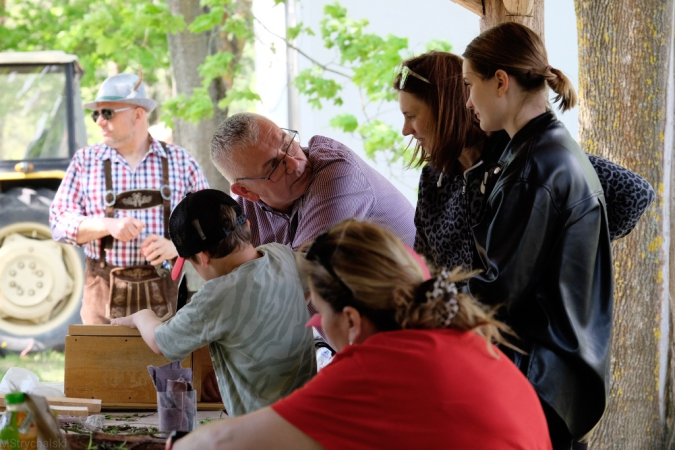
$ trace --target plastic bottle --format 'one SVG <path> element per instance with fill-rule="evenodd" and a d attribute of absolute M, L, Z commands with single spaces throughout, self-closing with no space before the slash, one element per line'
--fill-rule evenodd
<path fill-rule="evenodd" d="M 324 346 L 316 348 L 317 368 L 318 372 L 331 362 L 333 358 L 333 355 L 330 349 Z"/>
<path fill-rule="evenodd" d="M 37 439 L 37 429 L 32 417 L 25 402 L 25 394 L 21 393 L 10 393 L 5 396 L 6 410 L 0 422 L 0 450 L 15 450 L 34 449 L 38 448 Z"/>

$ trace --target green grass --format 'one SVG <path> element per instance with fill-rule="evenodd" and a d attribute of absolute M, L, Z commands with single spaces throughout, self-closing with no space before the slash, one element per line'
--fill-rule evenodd
<path fill-rule="evenodd" d="M 35 373 L 42 382 L 64 382 L 64 374 L 65 360 L 64 353 L 53 351 L 44 351 L 46 352 L 30 353 L 23 357 L 18 354 L 8 354 L 4 357 L 0 357 L 0 380 L 4 375 L 11 367 L 19 367 L 27 369 Z"/>

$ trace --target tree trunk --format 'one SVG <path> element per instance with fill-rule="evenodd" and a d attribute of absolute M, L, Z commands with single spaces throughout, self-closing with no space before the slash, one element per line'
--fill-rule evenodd
<path fill-rule="evenodd" d="M 219 33 L 215 30 L 198 34 L 191 33 L 187 28 L 181 32 L 168 35 L 169 48 L 171 57 L 174 94 L 183 94 L 190 97 L 194 89 L 203 85 L 197 69 L 204 61 L 207 56 L 215 53 L 219 48 L 218 42 L 220 38 Z M 213 165 L 210 160 L 210 141 L 218 125 L 227 115 L 227 111 L 219 110 L 215 105 L 226 95 L 223 79 L 213 81 L 209 89 L 209 93 L 214 104 L 215 113 L 212 118 L 203 120 L 197 124 L 174 118 L 173 138 L 176 144 L 187 149 L 195 158 L 201 167 L 211 187 L 229 192 L 229 185 Z M 192 23 L 195 17 L 206 11 L 200 6 L 200 0 L 166 0 L 173 15 L 182 14 L 187 24 Z"/>
<path fill-rule="evenodd" d="M 667 346 L 661 358 L 666 358 L 667 370 L 665 377 L 665 417 L 666 449 L 675 449 L 675 247 L 670 239 L 675 234 L 675 209 L 671 207 L 675 201 L 675 189 L 671 181 L 675 172 L 675 129 L 675 1 L 671 0 L 664 7 L 664 12 L 668 21 L 670 15 L 671 25 L 670 29 L 666 28 L 664 34 L 665 44 L 670 46 L 666 61 L 667 68 L 666 77 L 667 88 L 665 97 L 665 106 L 664 161 L 670 160 L 670 173 L 663 173 L 664 187 L 663 192 L 667 193 L 668 202 L 664 206 L 664 217 L 669 217 L 670 222 L 668 226 L 669 234 L 668 246 L 669 266 L 668 276 L 669 290 L 669 302 L 663 302 L 669 309 L 662 319 L 671 328 L 661 337 Z"/>
<path fill-rule="evenodd" d="M 480 31 L 482 32 L 501 23 L 508 22 L 515 22 L 526 26 L 535 31 L 544 39 L 544 0 L 521 1 L 487 0 L 483 0 L 485 14 L 480 21 Z M 507 10 L 506 4 L 511 10 Z M 523 5 L 529 5 L 525 8 Z"/>
<path fill-rule="evenodd" d="M 168 38 L 173 80 L 174 94 L 183 94 L 189 97 L 194 89 L 202 86 L 202 81 L 197 68 L 204 62 L 206 57 L 220 51 L 233 53 L 233 64 L 239 64 L 243 54 L 245 41 L 235 37 L 229 38 L 226 33 L 222 33 L 217 29 L 199 34 L 192 33 L 187 29 L 176 34 L 169 34 Z M 198 124 L 179 119 L 174 119 L 173 137 L 175 143 L 187 149 L 194 157 L 201 167 L 211 188 L 218 189 L 229 193 L 229 184 L 210 161 L 210 141 L 218 126 L 227 116 L 227 110 L 217 108 L 218 102 L 225 97 L 227 89 L 231 87 L 233 82 L 232 75 L 235 71 L 225 70 L 223 76 L 213 81 L 208 90 L 214 109 L 213 118 L 201 120 Z M 188 25 L 198 16 L 206 11 L 200 5 L 200 0 L 166 0 L 173 15 L 182 15 Z M 189 264 L 186 270 L 189 291 L 196 291 L 203 285 L 203 281 Z M 236 5 L 238 14 L 251 19 L 251 0 L 239 0 Z"/>
<path fill-rule="evenodd" d="M 592 436 L 591 449 L 664 449 L 667 440 L 666 419 L 672 422 L 672 312 L 673 268 L 670 264 L 671 204 L 672 199 L 671 170 L 673 152 L 672 93 L 668 104 L 666 94 L 672 81 L 673 37 L 673 0 L 593 2 L 575 0 L 579 38 L 580 144 L 585 151 L 600 155 L 623 165 L 646 177 L 660 196 L 632 234 L 616 243 L 613 249 L 615 276 L 615 298 L 610 395 L 610 403 L 601 424 Z M 667 116 L 672 122 L 667 128 Z"/>

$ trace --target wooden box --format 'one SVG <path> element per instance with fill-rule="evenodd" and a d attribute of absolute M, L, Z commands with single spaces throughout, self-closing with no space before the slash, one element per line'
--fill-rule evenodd
<path fill-rule="evenodd" d="M 101 399 L 103 409 L 157 409 L 156 391 L 146 366 L 159 366 L 169 363 L 169 360 L 154 353 L 143 340 L 138 330 L 121 326 L 103 325 L 70 325 L 65 344 L 65 370 L 64 391 L 67 397 L 88 398 Z M 201 388 L 204 377 L 213 371 L 208 345 L 194 352 L 180 363 L 185 368 L 191 367 L 193 371 L 193 387 L 197 391 L 198 409 L 203 410 L 223 409 L 222 403 L 206 403 L 201 401 Z"/>

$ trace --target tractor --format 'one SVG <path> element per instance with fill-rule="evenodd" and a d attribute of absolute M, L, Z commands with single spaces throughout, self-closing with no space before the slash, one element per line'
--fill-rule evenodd
<path fill-rule="evenodd" d="M 38 350 L 62 348 L 69 324 L 78 323 L 84 280 L 84 254 L 80 248 L 52 241 L 48 220 L 49 207 L 75 151 L 86 144 L 86 132 L 80 94 L 80 80 L 83 72 L 76 56 L 57 51 L 38 52 L 0 52 L 0 350 Z"/>

